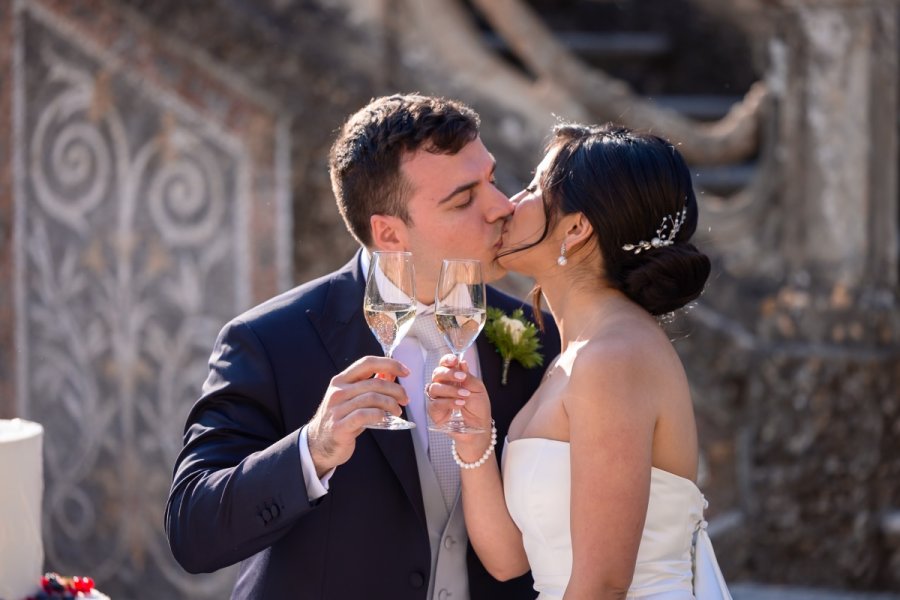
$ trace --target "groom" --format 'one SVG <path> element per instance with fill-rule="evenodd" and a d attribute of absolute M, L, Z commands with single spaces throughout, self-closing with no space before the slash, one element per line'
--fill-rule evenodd
<path fill-rule="evenodd" d="M 167 534 L 176 560 L 190 572 L 210 572 L 241 561 L 233 598 L 267 600 L 276 598 L 464 600 L 534 598 L 529 575 L 502 584 L 488 575 L 467 543 L 458 492 L 443 494 L 449 472 L 432 464 L 449 440 L 427 432 L 423 393 L 425 375 L 423 341 L 408 335 L 395 354 L 404 364 L 386 358 L 364 321 L 362 306 L 370 250 L 405 250 L 413 252 L 420 313 L 429 311 L 442 258 L 480 258 L 487 282 L 504 275 L 495 260 L 504 220 L 513 210 L 508 198 L 494 186 L 494 161 L 478 136 L 479 116 L 461 103 L 417 95 L 397 95 L 376 99 L 348 119 L 332 148 L 329 168 L 341 216 L 363 248 L 344 268 L 278 296 L 227 323 L 214 346 L 202 395 L 189 414 L 166 511 Z M 482 335 L 466 357 L 490 392 L 499 439 L 503 441 L 511 419 L 535 389 L 544 370 L 511 366 L 507 385 L 500 386 L 501 358 Z M 362 428 L 380 419 L 384 409 L 418 423 L 412 431 L 381 431 Z M 522 303 L 489 287 L 488 304 L 510 313 Z M 542 339 L 547 360 L 560 350 L 555 328 Z M 386 372 L 397 379 L 372 378 Z"/>

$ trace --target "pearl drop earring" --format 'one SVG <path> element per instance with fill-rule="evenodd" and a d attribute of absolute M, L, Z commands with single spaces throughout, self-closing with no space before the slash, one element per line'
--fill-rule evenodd
<path fill-rule="evenodd" d="M 557 264 L 560 266 L 565 266 L 568 261 L 566 257 L 566 247 L 565 242 L 563 242 L 560 251 L 560 255 L 557 260 Z"/>

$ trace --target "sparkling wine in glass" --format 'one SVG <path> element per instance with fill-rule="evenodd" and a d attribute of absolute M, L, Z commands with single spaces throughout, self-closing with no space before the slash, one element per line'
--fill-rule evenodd
<path fill-rule="evenodd" d="M 486 316 L 485 288 L 480 261 L 472 259 L 444 259 L 436 288 L 435 309 L 435 317 L 438 329 L 457 358 L 458 363 L 462 361 L 465 350 L 469 348 L 483 328 Z M 479 433 L 487 430 L 466 424 L 461 411 L 458 407 L 453 407 L 449 420 L 441 425 L 431 425 L 429 429 L 450 433 Z"/>
<path fill-rule="evenodd" d="M 385 355 L 390 358 L 397 346 L 410 329 L 416 315 L 416 302 L 412 254 L 408 252 L 385 252 L 375 251 L 372 256 L 369 269 L 363 307 L 365 318 L 371 331 L 380 344 Z M 384 419 L 366 427 L 375 429 L 398 430 L 415 428 L 414 423 L 385 412 Z"/>

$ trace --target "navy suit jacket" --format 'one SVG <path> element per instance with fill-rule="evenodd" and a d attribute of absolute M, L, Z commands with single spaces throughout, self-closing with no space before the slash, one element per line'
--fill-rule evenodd
<path fill-rule="evenodd" d="M 188 415 L 182 451 L 177 460 L 165 516 L 169 543 L 178 562 L 189 572 L 210 572 L 241 561 L 233 598 L 267 600 L 287 598 L 425 600 L 430 570 L 430 548 L 411 432 L 366 430 L 358 438 L 351 460 L 337 468 L 324 498 L 310 504 L 302 473 L 298 447 L 299 429 L 312 418 L 333 376 L 362 356 L 383 354 L 361 315 L 365 283 L 357 255 L 343 269 L 282 294 L 232 320 L 221 330 L 210 359 L 210 371 L 201 396 Z M 500 386 L 501 357 L 482 335 L 477 341 L 481 372 L 490 396 L 499 439 L 504 440 L 510 421 L 538 385 L 544 369 L 525 369 L 513 362 L 506 386 Z M 529 575 L 502 584 L 488 575 L 469 546 L 467 560 L 472 600 L 534 598 Z M 551 319 L 545 318 L 548 329 L 542 340 L 545 364 L 559 352 L 559 337 Z M 489 287 L 487 304 L 509 312 L 523 303 Z"/>

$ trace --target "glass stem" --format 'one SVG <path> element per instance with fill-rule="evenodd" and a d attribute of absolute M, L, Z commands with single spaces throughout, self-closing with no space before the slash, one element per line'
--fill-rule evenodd
<path fill-rule="evenodd" d="M 384 422 L 390 422 L 393 417 L 392 413 L 388 411 L 384 411 Z M 387 358 L 392 358 L 393 349 L 391 348 L 387 349 L 383 348 L 384 353 Z M 378 373 L 375 378 L 386 380 L 388 379 L 388 375 L 384 373 Z"/>
<path fill-rule="evenodd" d="M 460 407 L 454 405 L 451 411 L 449 422 L 453 423 L 464 424 L 464 419 Z M 463 360 L 463 352 L 458 352 L 460 353 L 455 353 L 457 360 L 457 368 L 461 369 L 461 364 Z M 456 385 L 458 387 L 462 385 L 462 383 Z"/>

